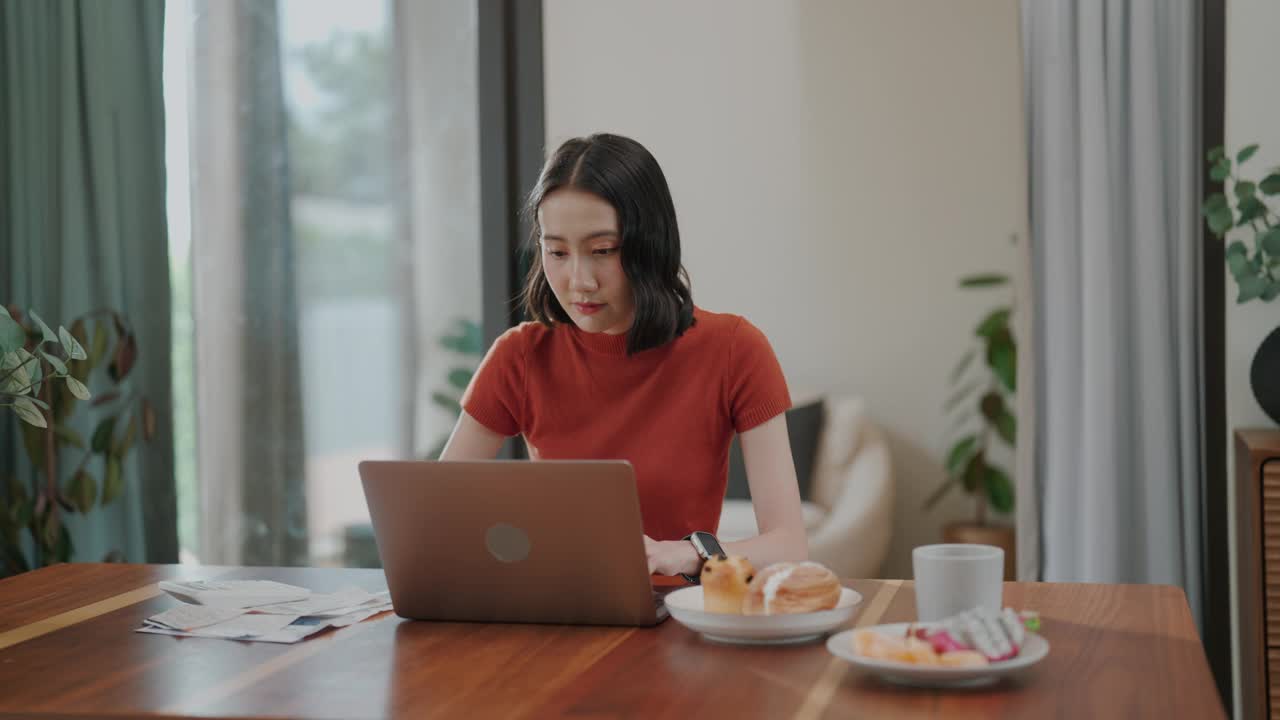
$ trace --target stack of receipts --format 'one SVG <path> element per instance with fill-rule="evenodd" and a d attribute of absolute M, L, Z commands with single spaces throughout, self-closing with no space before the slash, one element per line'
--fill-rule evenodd
<path fill-rule="evenodd" d="M 204 581 L 160 582 L 160 588 L 184 603 L 148 618 L 138 632 L 189 637 L 206 637 L 292 644 L 328 627 L 342 627 L 359 622 L 391 608 L 388 592 L 372 593 L 352 586 L 329 594 L 313 593 L 308 589 L 270 581 L 230 580 L 226 581 Z"/>

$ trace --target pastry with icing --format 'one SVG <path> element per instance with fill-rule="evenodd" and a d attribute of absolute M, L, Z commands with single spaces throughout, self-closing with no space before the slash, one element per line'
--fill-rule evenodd
<path fill-rule="evenodd" d="M 839 580 L 831 570 L 816 562 L 791 563 L 785 562 L 771 565 L 756 573 L 750 583 L 743 601 L 742 612 L 747 615 L 771 615 L 813 612 L 831 609 L 837 605 L 841 595 L 841 586 Z"/>

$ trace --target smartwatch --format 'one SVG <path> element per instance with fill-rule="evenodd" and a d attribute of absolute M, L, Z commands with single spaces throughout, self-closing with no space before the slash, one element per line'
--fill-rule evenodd
<path fill-rule="evenodd" d="M 682 539 L 690 542 L 703 562 L 715 556 L 725 557 L 725 552 L 713 534 L 703 531 L 696 531 Z M 699 584 L 699 576 L 679 573 L 690 584 Z"/>

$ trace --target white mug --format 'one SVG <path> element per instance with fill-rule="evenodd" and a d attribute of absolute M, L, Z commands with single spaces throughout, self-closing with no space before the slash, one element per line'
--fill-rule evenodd
<path fill-rule="evenodd" d="M 938 621 L 967 610 L 982 607 L 998 610 L 1002 609 L 1002 589 L 1004 565 L 1004 552 L 1000 547 L 972 544 L 939 544 L 916 547 L 913 551 L 913 570 L 918 620 L 922 622 Z"/>

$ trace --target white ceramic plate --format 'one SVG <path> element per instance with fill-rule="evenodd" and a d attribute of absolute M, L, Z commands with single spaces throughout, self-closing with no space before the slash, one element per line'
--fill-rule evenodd
<path fill-rule="evenodd" d="M 827 649 L 834 655 L 850 662 L 860 671 L 875 675 L 885 680 L 900 684 L 923 687 L 964 687 L 991 684 L 1003 678 L 1016 675 L 1042 660 L 1049 653 L 1049 643 L 1039 634 L 1029 633 L 1019 655 L 1011 659 L 976 668 L 959 668 L 913 665 L 864 657 L 854 652 L 853 638 L 854 632 L 871 631 L 894 637 L 903 637 L 908 626 L 906 622 L 845 631 L 831 636 L 827 641 Z M 928 627 L 928 623 L 917 623 L 916 626 Z"/>
<path fill-rule="evenodd" d="M 699 585 L 670 592 L 664 600 L 672 618 L 694 631 L 701 633 L 706 639 L 718 642 L 745 644 L 781 644 L 806 642 L 816 640 L 850 620 L 863 596 L 849 588 L 843 588 L 836 608 L 819 612 L 754 616 L 706 612 L 704 608 L 703 590 Z"/>

